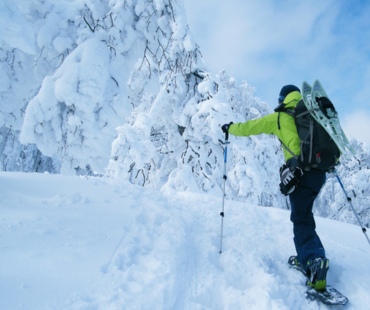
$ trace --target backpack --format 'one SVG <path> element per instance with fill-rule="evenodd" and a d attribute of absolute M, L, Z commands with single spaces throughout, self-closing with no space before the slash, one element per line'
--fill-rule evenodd
<path fill-rule="evenodd" d="M 316 120 L 311 114 L 313 112 L 308 110 L 302 98 L 298 103 L 294 110 L 290 109 L 281 109 L 281 112 L 284 112 L 294 117 L 297 130 L 301 143 L 301 153 L 298 158 L 286 145 L 282 144 L 294 157 L 298 159 L 299 165 L 303 170 L 317 169 L 328 172 L 333 171 L 335 166 L 339 163 L 340 151 L 337 145 L 325 129 Z M 327 97 L 316 98 L 316 100 L 320 109 L 328 119 L 337 115 L 333 104 Z"/>

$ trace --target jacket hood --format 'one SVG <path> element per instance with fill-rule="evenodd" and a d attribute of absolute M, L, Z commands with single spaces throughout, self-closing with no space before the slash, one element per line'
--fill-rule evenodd
<path fill-rule="evenodd" d="M 294 91 L 290 93 L 289 93 L 284 100 L 283 103 L 285 106 L 285 108 L 295 108 L 297 104 L 302 98 L 302 96 L 300 92 L 298 91 Z"/>

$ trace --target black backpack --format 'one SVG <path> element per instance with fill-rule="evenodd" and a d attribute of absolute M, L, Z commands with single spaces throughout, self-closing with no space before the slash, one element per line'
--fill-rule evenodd
<path fill-rule="evenodd" d="M 298 158 L 299 164 L 302 169 L 307 171 L 313 168 L 324 171 L 329 172 L 333 171 L 335 166 L 339 163 L 340 151 L 338 147 L 334 141 L 324 128 L 315 119 L 311 114 L 312 111 L 309 111 L 304 103 L 303 99 L 301 99 L 294 110 L 288 109 L 282 109 L 281 112 L 284 112 L 294 117 L 297 130 L 301 143 L 301 153 Z M 328 119 L 336 115 L 335 107 L 327 97 L 316 98 L 316 100 L 320 109 Z M 298 157 L 284 144 L 283 145 L 294 157 Z"/>

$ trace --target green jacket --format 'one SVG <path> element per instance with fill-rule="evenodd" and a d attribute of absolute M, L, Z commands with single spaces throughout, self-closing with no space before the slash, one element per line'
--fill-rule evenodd
<path fill-rule="evenodd" d="M 275 112 L 273 113 L 258 119 L 248 121 L 244 123 L 240 123 L 232 124 L 229 128 L 229 133 L 235 136 L 247 136 L 263 134 L 273 134 L 296 155 L 300 155 L 300 141 L 295 124 L 294 118 L 288 114 L 283 112 Z M 285 107 L 294 109 L 299 101 L 302 97 L 298 90 L 289 94 L 284 101 Z M 293 157 L 293 155 L 283 147 L 284 156 L 286 160 Z M 279 130 L 278 122 L 280 122 L 280 128 Z"/>

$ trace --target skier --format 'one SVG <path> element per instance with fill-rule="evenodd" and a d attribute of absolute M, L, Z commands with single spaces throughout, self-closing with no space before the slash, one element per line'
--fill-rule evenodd
<path fill-rule="evenodd" d="M 294 110 L 297 104 L 302 98 L 299 88 L 293 85 L 285 85 L 280 92 L 278 100 L 279 105 L 272 114 L 254 120 L 250 120 L 244 123 L 232 123 L 222 125 L 222 132 L 237 136 L 248 136 L 262 134 L 273 134 L 282 142 L 283 148 L 283 152 L 286 162 L 280 170 L 281 183 L 280 184 L 280 189 L 282 193 L 289 196 L 291 207 L 291 214 L 290 219 L 293 224 L 294 240 L 297 256 L 290 256 L 289 263 L 299 268 L 307 277 L 307 285 L 318 291 L 326 289 L 326 278 L 329 262 L 326 257 L 324 247 L 316 231 L 316 226 L 312 210 L 314 202 L 326 180 L 326 175 L 325 171 L 313 169 L 302 171 L 299 165 L 300 145 L 300 139 L 298 135 L 294 119 L 290 114 L 280 112 L 282 107 Z"/>

